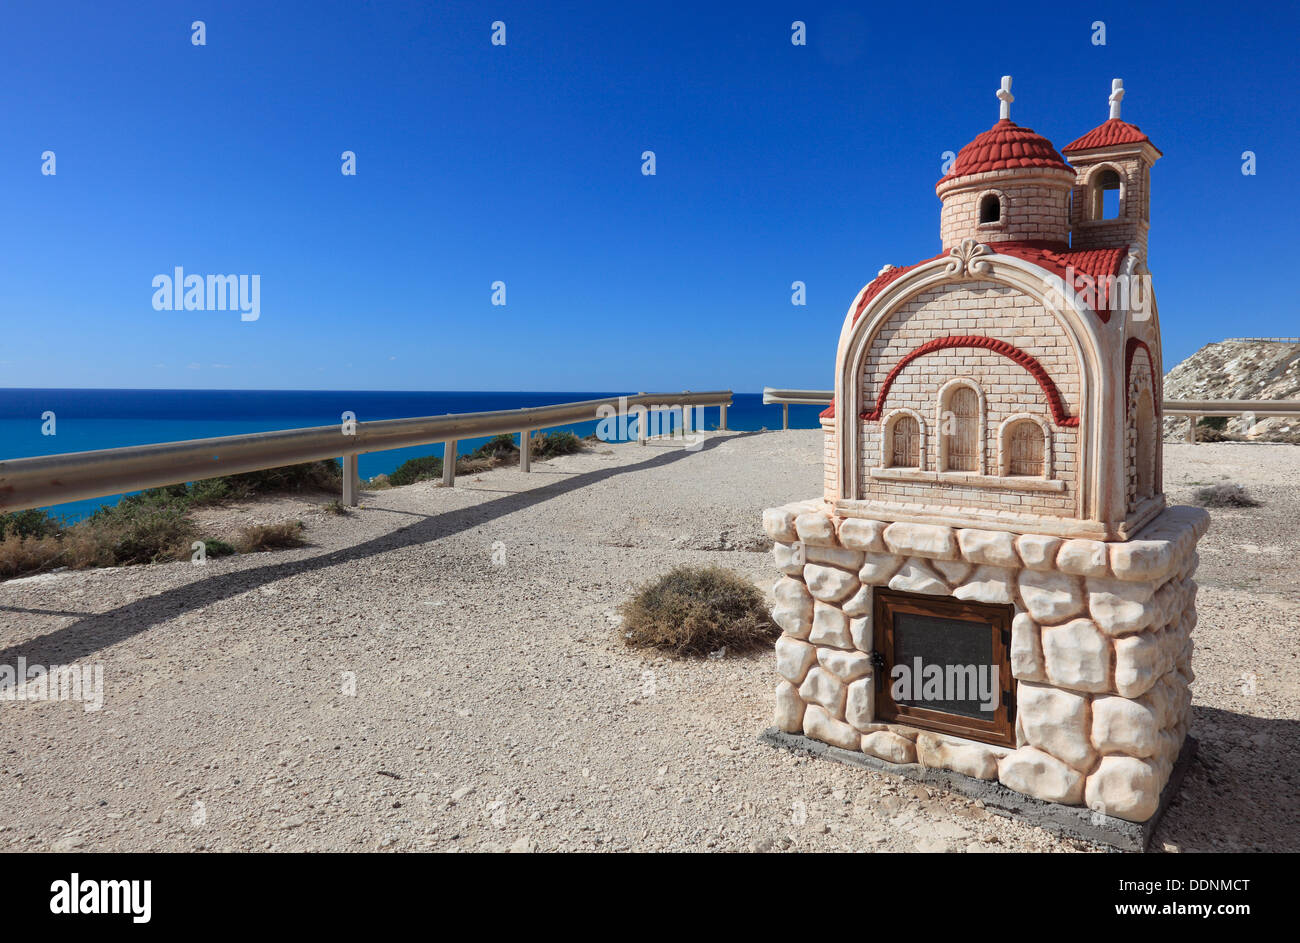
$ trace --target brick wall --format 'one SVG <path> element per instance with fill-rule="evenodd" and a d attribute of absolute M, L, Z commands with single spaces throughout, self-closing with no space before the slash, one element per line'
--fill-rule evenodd
<path fill-rule="evenodd" d="M 958 245 L 966 238 L 973 238 L 982 243 L 1031 240 L 1044 240 L 1065 243 L 1069 237 L 1069 205 L 1070 183 L 1068 176 L 1024 179 L 1022 172 L 1001 176 L 1005 172 L 997 171 L 962 179 L 962 186 L 944 190 L 941 214 L 941 238 L 944 249 Z M 999 194 L 1001 198 L 1001 217 L 997 223 L 981 224 L 979 220 L 979 202 L 987 194 Z"/>
<path fill-rule="evenodd" d="M 1081 249 L 1134 246 L 1144 252 L 1147 245 L 1149 225 L 1149 169 L 1143 160 L 1136 157 L 1093 162 L 1077 166 L 1078 175 L 1070 201 L 1070 225 L 1073 247 Z M 1089 181 L 1105 167 L 1116 170 L 1121 177 L 1123 198 L 1120 217 L 1112 220 L 1090 219 Z"/>
<path fill-rule="evenodd" d="M 861 422 L 860 478 L 862 499 L 924 507 L 1068 517 L 1076 516 L 1078 428 L 1056 426 L 1041 388 L 1029 372 L 1009 359 L 990 351 L 971 348 L 953 348 L 930 353 L 909 363 L 893 382 L 880 422 Z M 1003 420 L 1020 413 L 1046 419 L 1051 432 L 1053 477 L 1065 482 L 1064 492 L 958 487 L 950 483 L 902 482 L 870 478 L 869 469 L 880 465 L 883 420 L 897 408 L 912 408 L 924 418 L 927 429 L 924 468 L 937 469 L 940 430 L 937 416 L 940 388 L 957 375 L 973 378 L 983 391 L 985 403 L 983 461 L 987 474 L 998 474 L 998 429 Z M 1033 299 L 1003 285 L 982 281 L 943 286 L 923 293 L 895 310 L 880 330 L 866 359 L 861 379 L 864 407 L 871 409 L 885 377 L 907 353 L 930 340 L 949 335 L 991 336 L 1010 343 L 1036 358 L 1056 384 L 1068 414 L 1077 416 L 1080 393 L 1080 369 L 1065 333 L 1058 321 Z"/>

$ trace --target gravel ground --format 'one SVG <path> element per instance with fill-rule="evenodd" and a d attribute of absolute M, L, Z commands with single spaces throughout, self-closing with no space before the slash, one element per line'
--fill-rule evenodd
<path fill-rule="evenodd" d="M 978 803 L 894 777 L 794 755 L 760 744 L 777 678 L 771 654 L 687 661 L 649 657 L 622 647 L 613 610 L 636 584 L 679 563 L 715 563 L 736 569 L 767 590 L 777 577 L 760 524 L 761 509 L 820 493 L 820 431 L 712 434 L 699 452 L 661 443 L 619 446 L 536 464 L 530 476 L 508 468 L 461 479 L 451 491 L 428 483 L 365 494 L 364 507 L 344 517 L 326 516 L 315 502 L 286 497 L 202 514 L 212 529 L 297 517 L 307 522 L 308 548 L 190 563 L 50 574 L 0 584 L 0 664 L 103 666 L 103 709 L 56 701 L 0 702 L 6 750 L 0 769 L 0 850 L 645 850 L 1056 851 L 1097 850 L 988 813 Z M 1202 751 L 1152 843 L 1155 850 L 1300 850 L 1300 685 L 1296 684 L 1300 590 L 1292 573 L 1300 547 L 1300 451 L 1289 445 L 1165 446 L 1170 498 L 1187 501 L 1196 482 L 1238 481 L 1267 503 L 1260 509 L 1217 511 L 1203 544 L 1193 731 Z"/>

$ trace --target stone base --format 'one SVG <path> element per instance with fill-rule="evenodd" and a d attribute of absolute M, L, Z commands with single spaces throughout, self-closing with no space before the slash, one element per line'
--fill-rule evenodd
<path fill-rule="evenodd" d="M 1148 524 L 1134 540 L 1114 542 L 845 517 L 826 504 L 810 500 L 764 511 L 764 527 L 774 542 L 774 562 L 783 575 L 774 586 L 773 618 L 783 633 L 776 643 L 775 724 L 779 729 L 893 764 L 915 764 L 994 782 L 1026 796 L 1140 824 L 1155 815 L 1190 726 L 1197 542 L 1210 523 L 1204 509 L 1168 508 Z M 876 709 L 873 623 L 876 592 L 883 590 L 1010 608 L 1008 668 L 1014 680 L 1014 742 L 987 743 L 914 727 Z"/>
<path fill-rule="evenodd" d="M 973 778 L 956 772 L 913 764 L 893 764 L 858 751 L 845 750 L 802 735 L 786 733 L 774 727 L 766 730 L 757 739 L 772 746 L 831 759 L 847 764 L 889 773 L 925 783 L 940 784 L 952 791 L 982 801 L 987 810 L 1063 836 L 1107 845 L 1117 850 L 1144 852 L 1166 808 L 1176 794 L 1197 750 L 1197 740 L 1187 736 L 1161 795 L 1157 811 L 1145 822 L 1134 822 L 1086 809 L 1032 798 L 993 781 Z"/>

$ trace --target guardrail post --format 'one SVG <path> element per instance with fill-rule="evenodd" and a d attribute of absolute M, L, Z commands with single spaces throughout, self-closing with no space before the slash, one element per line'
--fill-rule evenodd
<path fill-rule="evenodd" d="M 530 434 L 528 430 L 524 430 L 519 433 L 520 437 L 520 471 L 526 473 L 530 472 Z"/>
<path fill-rule="evenodd" d="M 1196 433 L 1196 428 L 1198 417 L 1193 415 L 1194 416 L 1189 416 L 1189 425 L 1186 436 L 1186 441 L 1192 444 L 1196 444 L 1197 440 Z"/>
<path fill-rule="evenodd" d="M 693 414 L 693 408 L 688 405 L 683 405 L 682 410 L 682 436 L 688 435 L 692 432 Z"/>
<path fill-rule="evenodd" d="M 720 404 L 720 431 L 727 431 L 727 404 Z"/>
<path fill-rule="evenodd" d="M 358 455 L 351 454 L 342 456 L 342 503 L 347 506 L 356 507 L 358 503 L 358 496 L 360 483 L 358 465 Z"/>
<path fill-rule="evenodd" d="M 789 430 L 789 417 L 788 413 L 789 409 L 789 404 L 782 404 L 783 424 L 783 430 Z"/>
<path fill-rule="evenodd" d="M 455 470 L 457 455 L 457 440 L 451 440 L 446 442 L 444 447 L 443 468 L 443 485 L 447 487 L 454 487 L 455 477 Z"/>

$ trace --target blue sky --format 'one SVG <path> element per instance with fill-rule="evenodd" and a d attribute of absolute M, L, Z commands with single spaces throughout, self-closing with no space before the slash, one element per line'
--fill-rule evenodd
<path fill-rule="evenodd" d="M 996 121 L 999 76 L 1015 76 L 1013 118 L 1062 145 L 1105 119 L 1111 77 L 1125 78 L 1124 118 L 1139 125 L 1166 154 L 1153 171 L 1151 259 L 1169 365 L 1223 336 L 1300 335 L 1291 275 L 1300 196 L 1291 163 L 1300 149 L 1294 8 L 1184 4 L 824 4 L 806 2 L 710 4 L 249 2 L 115 3 L 7 2 L 0 12 L 0 217 L 0 387 L 651 390 L 831 386 L 835 341 L 848 304 L 884 263 L 909 264 L 937 251 L 940 160 Z M 232 312 L 154 311 L 151 279 L 179 265 L 189 273 L 260 274 L 261 318 L 248 323 Z M 791 21 L 806 21 L 808 46 L 791 45 Z M 790 305 L 792 281 L 807 283 L 807 307 Z M 342 151 L 357 153 L 357 176 L 340 174 Z M 192 46 L 190 23 L 205 21 L 207 46 Z M 1242 151 L 1256 151 L 1258 174 L 1242 176 Z M 656 151 L 657 175 L 641 175 L 641 153 Z M 490 44 L 492 21 L 506 22 L 506 46 Z M 506 282 L 507 306 L 491 305 L 493 281 Z M 40 174 L 43 151 L 55 151 L 57 175 Z M 1106 22 L 1106 46 L 1092 45 L 1092 21 Z"/>

